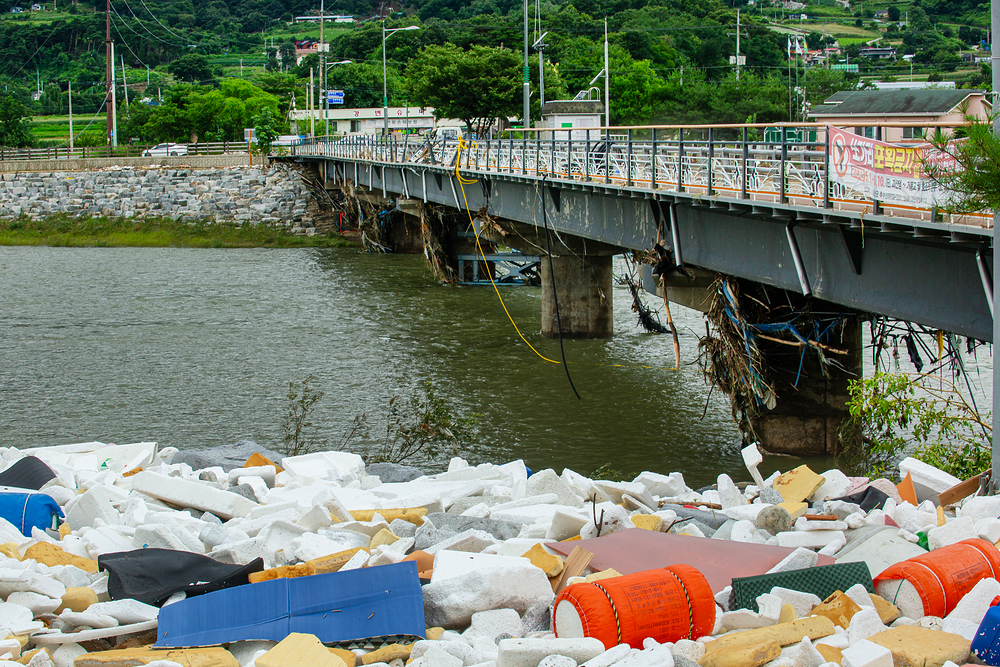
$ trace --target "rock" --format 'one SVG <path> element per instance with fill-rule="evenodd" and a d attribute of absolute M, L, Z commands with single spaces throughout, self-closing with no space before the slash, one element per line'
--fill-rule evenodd
<path fill-rule="evenodd" d="M 424 473 L 419 469 L 415 467 L 392 463 L 384 462 L 386 463 L 375 463 L 369 464 L 366 468 L 366 474 L 371 475 L 378 476 L 382 483 L 399 483 L 408 482 L 424 476 Z"/>
<path fill-rule="evenodd" d="M 771 487 L 761 487 L 759 493 L 758 500 L 765 504 L 776 505 L 785 501 L 780 493 Z"/>
<path fill-rule="evenodd" d="M 174 455 L 173 464 L 186 463 L 196 470 L 217 466 L 221 467 L 226 473 L 235 468 L 241 468 L 253 454 L 259 454 L 273 461 L 280 461 L 284 456 L 278 452 L 264 448 L 249 440 L 240 440 L 234 444 L 199 450 L 182 450 Z"/>
<path fill-rule="evenodd" d="M 791 530 L 794 524 L 792 517 L 786 509 L 777 505 L 773 505 L 765 508 L 758 513 L 755 522 L 757 528 L 766 530 L 772 535 Z"/>

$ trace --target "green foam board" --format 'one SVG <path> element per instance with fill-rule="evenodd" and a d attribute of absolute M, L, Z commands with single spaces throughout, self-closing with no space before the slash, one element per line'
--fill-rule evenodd
<path fill-rule="evenodd" d="M 759 611 L 756 599 L 759 595 L 770 592 L 772 588 L 779 587 L 814 594 L 822 600 L 838 590 L 845 591 L 852 586 L 860 583 L 871 593 L 875 593 L 871 574 L 866 562 L 850 562 L 747 577 L 733 578 L 732 583 L 732 609 L 744 608 Z"/>

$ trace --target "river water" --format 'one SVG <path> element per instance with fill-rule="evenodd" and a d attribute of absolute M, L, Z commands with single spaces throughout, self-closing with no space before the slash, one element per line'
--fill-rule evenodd
<path fill-rule="evenodd" d="M 226 444 L 246 438 L 273 449 L 280 442 L 288 384 L 312 376 L 325 394 L 312 411 L 317 437 L 336 445 L 355 416 L 367 412 L 374 436 L 382 433 L 391 396 L 407 397 L 427 379 L 457 414 L 479 414 L 478 434 L 457 452 L 472 463 L 523 458 L 532 469 L 569 467 L 585 474 L 606 463 L 621 471 L 682 471 L 690 485 L 711 484 L 721 470 L 746 479 L 726 398 L 709 392 L 696 363 L 697 333 L 705 331 L 701 314 L 675 305 L 672 310 L 681 332 L 682 369 L 675 372 L 670 336 L 647 334 L 637 327 L 627 288 L 614 287 L 615 337 L 609 340 L 564 341 L 570 371 L 582 401 L 573 396 L 563 366 L 542 361 L 519 339 L 490 286 L 441 286 L 416 255 L 371 255 L 356 249 L 176 249 L 1 247 L 0 258 L 0 446 L 29 447 L 95 440 L 120 443 L 147 440 L 184 449 Z M 559 359 L 558 341 L 540 337 L 540 287 L 500 288 L 511 315 L 532 345 L 548 358 Z M 450 451 L 431 459 L 407 461 L 430 470 L 446 466 Z M 374 444 L 355 441 L 348 448 L 361 454 L 378 450 Z"/>

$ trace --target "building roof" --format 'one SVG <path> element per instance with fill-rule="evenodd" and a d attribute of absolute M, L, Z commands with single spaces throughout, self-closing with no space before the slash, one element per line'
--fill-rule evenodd
<path fill-rule="evenodd" d="M 961 89 L 927 89 L 921 90 L 903 89 L 894 90 L 843 91 L 836 93 L 826 100 L 824 105 L 817 106 L 809 114 L 813 116 L 834 115 L 880 116 L 885 115 L 940 115 L 948 113 L 972 95 L 983 94 L 983 90 Z"/>
<path fill-rule="evenodd" d="M 603 113 L 604 109 L 602 102 L 598 100 L 554 100 L 546 102 L 541 109 L 542 115 L 553 114 L 598 114 Z"/>

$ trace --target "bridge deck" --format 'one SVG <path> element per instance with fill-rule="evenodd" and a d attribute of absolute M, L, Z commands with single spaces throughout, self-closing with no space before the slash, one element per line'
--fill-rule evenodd
<path fill-rule="evenodd" d="M 590 136 L 589 131 L 552 131 L 529 138 L 468 142 L 427 142 L 359 137 L 313 142 L 293 147 L 292 159 L 322 162 L 333 180 L 350 179 L 384 194 L 465 208 L 462 189 L 455 179 L 456 160 L 462 177 L 481 181 L 463 191 L 471 211 L 486 206 L 493 216 L 540 226 L 539 193 L 548 192 L 549 224 L 559 231 L 626 249 L 648 249 L 661 234 L 685 263 L 813 295 L 844 306 L 886 315 L 992 341 L 992 214 L 955 215 L 937 212 L 928 202 L 927 186 L 918 183 L 912 202 L 880 201 L 838 179 L 847 149 L 820 133 L 808 142 L 766 141 L 748 128 L 629 130 L 616 141 Z"/>

